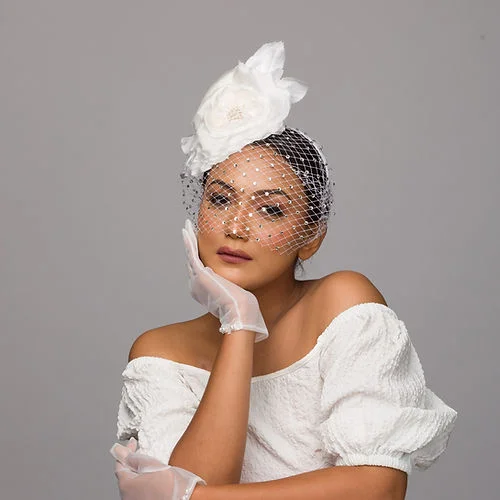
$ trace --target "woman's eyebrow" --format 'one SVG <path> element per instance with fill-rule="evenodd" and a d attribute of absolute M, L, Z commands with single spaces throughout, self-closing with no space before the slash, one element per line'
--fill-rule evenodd
<path fill-rule="evenodd" d="M 208 186 L 208 187 L 214 184 L 217 184 L 221 186 L 234 192 L 236 192 L 234 188 L 228 184 L 221 180 L 217 179 L 215 180 L 213 180 Z"/>
<path fill-rule="evenodd" d="M 252 193 L 260 196 L 275 195 L 281 195 L 286 196 L 291 201 L 291 197 L 287 193 L 280 188 L 276 189 L 268 189 L 258 190 Z M 219 179 L 214 179 L 208 186 L 215 184 L 219 185 L 233 192 L 237 191 L 230 185 Z"/>
<path fill-rule="evenodd" d="M 257 194 L 261 196 L 263 195 L 265 196 L 275 194 L 282 195 L 286 196 L 289 200 L 291 200 L 290 196 L 284 191 L 280 189 L 274 189 L 270 190 L 259 190 L 254 192 L 254 194 Z"/>

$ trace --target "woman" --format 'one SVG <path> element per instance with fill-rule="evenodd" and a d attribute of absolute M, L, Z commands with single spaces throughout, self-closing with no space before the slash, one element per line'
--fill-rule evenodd
<path fill-rule="evenodd" d="M 318 144 L 304 133 L 283 125 L 292 104 L 306 95 L 304 84 L 283 76 L 284 44 L 277 42 L 263 45 L 250 59 L 223 75 L 208 91 L 194 118 L 195 134 L 182 142 L 187 155 L 184 200 L 198 230 L 187 220 L 183 235 L 187 255 L 191 295 L 209 311 L 196 319 L 147 331 L 133 343 L 125 372 L 118 418 L 118 439 L 138 436 L 125 447 L 116 443 L 112 448 L 122 498 L 129 500 L 173 498 L 219 499 L 403 499 L 412 468 L 427 469 L 445 449 L 458 414 L 426 387 L 423 370 L 405 326 L 370 280 L 355 271 L 338 271 L 316 280 L 295 280 L 295 268 L 317 252 L 325 236 L 327 219 L 332 208 L 331 183 L 326 161 Z"/>

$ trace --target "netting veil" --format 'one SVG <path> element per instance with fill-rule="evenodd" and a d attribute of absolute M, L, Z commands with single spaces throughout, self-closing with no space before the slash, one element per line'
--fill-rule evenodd
<path fill-rule="evenodd" d="M 305 84 L 290 78 L 283 78 L 284 49 L 282 41 L 264 45 L 249 59 L 224 75 L 212 85 L 202 101 L 193 121 L 195 134 L 182 140 L 183 151 L 188 155 L 184 170 L 181 174 L 183 201 L 189 217 L 200 232 L 217 231 L 232 237 L 255 242 L 281 254 L 289 254 L 325 232 L 329 216 L 333 211 L 333 183 L 328 165 L 320 145 L 305 133 L 284 123 L 292 103 L 301 99 L 307 91 Z"/>

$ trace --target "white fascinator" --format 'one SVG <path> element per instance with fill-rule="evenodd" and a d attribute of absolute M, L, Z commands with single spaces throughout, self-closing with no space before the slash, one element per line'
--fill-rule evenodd
<path fill-rule="evenodd" d="M 282 41 L 265 43 L 245 63 L 239 62 L 237 66 L 223 74 L 207 91 L 193 119 L 194 134 L 181 139 L 182 150 L 187 156 L 185 166 L 192 176 L 198 176 L 253 141 L 262 139 L 272 134 L 279 134 L 285 130 L 285 120 L 290 112 L 291 104 L 300 101 L 307 92 L 307 85 L 293 78 L 282 77 L 285 58 L 284 45 Z"/>

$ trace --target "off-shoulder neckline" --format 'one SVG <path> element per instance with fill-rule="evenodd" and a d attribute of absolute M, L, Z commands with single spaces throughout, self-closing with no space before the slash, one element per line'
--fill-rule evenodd
<path fill-rule="evenodd" d="M 395 312 L 389 307 L 384 304 L 376 302 L 366 302 L 353 305 L 335 316 L 319 336 L 318 336 L 315 344 L 311 350 L 301 358 L 286 367 L 270 373 L 255 376 L 251 377 L 251 383 L 272 379 L 279 377 L 292 372 L 301 367 L 315 355 L 331 332 L 334 331 L 336 325 L 341 323 L 361 309 L 381 308 L 395 315 Z M 146 361 L 151 362 L 158 362 L 161 364 L 169 364 L 187 370 L 191 370 L 203 374 L 208 378 L 212 372 L 203 368 L 157 356 L 140 356 L 128 362 L 125 369 L 142 363 Z"/>

